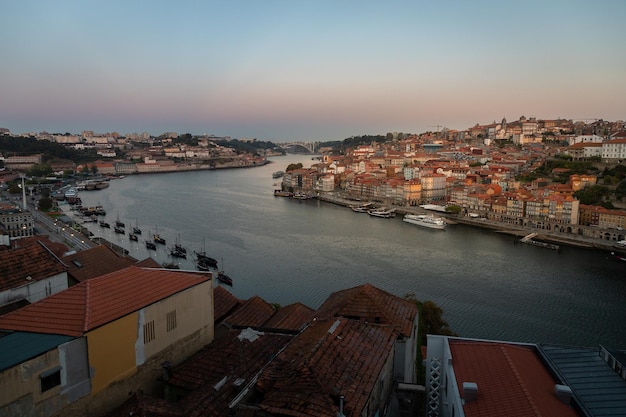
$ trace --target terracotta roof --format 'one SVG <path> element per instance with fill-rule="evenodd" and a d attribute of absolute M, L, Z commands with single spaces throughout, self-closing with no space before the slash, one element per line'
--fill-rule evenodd
<path fill-rule="evenodd" d="M 396 326 L 404 336 L 411 336 L 413 323 L 417 313 L 417 307 L 414 303 L 395 296 L 369 284 L 363 285 L 334 293 L 320 306 L 315 315 L 318 319 L 324 319 L 341 316 L 372 323 L 389 324 Z"/>
<path fill-rule="evenodd" d="M 67 268 L 55 255 L 42 244 L 38 242 L 35 244 L 30 244 L 26 246 L 8 250 L 0 251 L 0 291 L 6 290 L 22 286 L 31 281 L 42 280 L 65 272 Z"/>
<path fill-rule="evenodd" d="M 554 387 L 558 382 L 550 374 L 541 361 L 534 347 L 494 342 L 471 341 L 450 339 L 450 346 L 457 385 L 463 399 L 462 382 L 473 382 L 477 384 L 478 390 L 477 399 L 465 404 L 463 408 L 466 417 L 501 417 L 504 409 L 508 417 L 548 416 L 573 417 L 580 416 L 574 409 L 559 400 L 555 394 Z"/>
<path fill-rule="evenodd" d="M 140 391 L 136 391 L 133 395 L 117 408 L 104 416 L 107 417 L 126 417 L 130 416 L 145 417 L 186 417 L 186 415 L 178 404 L 174 403 L 170 403 L 162 399 L 152 397 L 144 394 Z"/>
<path fill-rule="evenodd" d="M 255 296 L 244 302 L 242 306 L 224 320 L 229 324 L 236 327 L 250 327 L 257 328 L 263 325 L 276 311 L 271 305 L 258 296 Z"/>
<path fill-rule="evenodd" d="M 213 289 L 214 301 L 214 322 L 217 323 L 221 322 L 227 315 L 233 312 L 235 308 L 239 307 L 243 303 L 226 289 L 222 286 L 218 286 Z"/>
<path fill-rule="evenodd" d="M 398 334 L 397 329 L 391 326 L 377 325 L 340 318 L 320 321 L 316 321 L 299 335 L 270 364 L 260 375 L 255 387 L 262 397 L 256 406 L 273 415 L 336 417 L 338 410 L 338 401 L 340 394 L 345 396 L 345 415 L 361 415 L 371 393 L 374 389 L 384 365 L 393 351 Z"/>
<path fill-rule="evenodd" d="M 134 265 L 138 267 L 149 268 L 162 268 L 162 266 L 156 261 L 152 258 L 149 257 L 145 259 L 139 261 Z"/>
<path fill-rule="evenodd" d="M 181 402 L 182 407 L 187 411 L 186 416 L 229 416 L 231 411 L 228 406 L 237 394 L 235 387 L 236 383 L 242 387 L 249 383 L 252 377 L 275 355 L 295 337 L 290 335 L 256 332 L 250 329 L 244 330 L 232 330 L 222 337 L 204 348 L 177 367 L 172 370 L 172 375 L 168 381 L 168 385 L 191 391 L 190 395 L 184 398 Z"/>
<path fill-rule="evenodd" d="M 15 248 L 28 246 L 34 244 L 41 243 L 51 251 L 59 258 L 63 257 L 63 255 L 69 251 L 68 247 L 64 244 L 59 242 L 55 242 L 49 239 L 47 235 L 38 235 L 34 236 L 26 237 L 17 239 L 12 242 L 13 247 Z"/>
<path fill-rule="evenodd" d="M 104 244 L 90 249 L 78 252 L 63 258 L 64 262 L 69 266 L 68 275 L 77 281 L 82 282 L 88 279 L 93 278 L 131 266 L 137 262 L 134 258 L 122 256 Z"/>
<path fill-rule="evenodd" d="M 186 289 L 211 279 L 210 275 L 173 270 L 140 268 L 132 266 L 125 269 L 91 279 L 18 310 L 0 317 L 0 329 L 77 336 Z"/>
<path fill-rule="evenodd" d="M 313 317 L 314 310 L 301 303 L 296 303 L 280 308 L 263 326 L 264 329 L 271 329 L 298 332 Z"/>

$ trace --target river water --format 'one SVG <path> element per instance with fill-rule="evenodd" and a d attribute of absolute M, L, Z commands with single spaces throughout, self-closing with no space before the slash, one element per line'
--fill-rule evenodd
<path fill-rule="evenodd" d="M 289 155 L 271 158 L 272 164 L 256 168 L 139 175 L 111 181 L 110 188 L 79 194 L 86 206 L 102 205 L 107 211 L 106 221 L 113 223 L 118 217 L 129 226 L 138 224 L 144 231 L 138 242 L 130 242 L 127 235 L 118 235 L 93 223 L 88 226 L 92 232 L 126 248 L 137 259 L 152 257 L 160 263 L 175 261 L 184 269 L 194 269 L 191 255 L 185 260 L 171 258 L 165 246 L 159 245 L 157 251 L 146 251 L 144 241 L 155 230 L 168 241 L 166 247 L 178 241 L 191 252 L 205 250 L 234 281 L 231 292 L 241 300 L 257 294 L 269 302 L 285 305 L 300 301 L 315 309 L 334 291 L 369 283 L 398 296 L 413 293 L 419 300 L 432 300 L 443 308 L 445 318 L 456 333 L 466 337 L 585 346 L 604 345 L 622 349 L 626 347 L 626 263 L 610 260 L 605 252 L 565 247 L 560 252 L 524 245 L 514 245 L 512 236 L 463 225 L 449 225 L 444 232 L 403 223 L 401 217 L 390 219 L 376 218 L 325 202 L 274 197 L 272 192 L 280 180 L 272 179 L 271 172 L 285 169 L 290 162 L 302 162 L 306 168 L 315 162 L 308 156 Z"/>

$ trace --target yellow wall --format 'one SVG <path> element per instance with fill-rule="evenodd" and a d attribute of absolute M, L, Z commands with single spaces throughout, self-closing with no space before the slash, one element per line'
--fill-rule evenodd
<path fill-rule="evenodd" d="M 137 336 L 138 313 L 132 313 L 120 319 L 87 333 L 89 361 L 92 374 L 92 395 L 96 394 L 113 382 L 127 377 L 135 373 L 136 369 L 135 360 L 135 343 Z"/>

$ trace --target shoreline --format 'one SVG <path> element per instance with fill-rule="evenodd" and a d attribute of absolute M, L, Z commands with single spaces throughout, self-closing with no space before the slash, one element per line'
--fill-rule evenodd
<path fill-rule="evenodd" d="M 508 234 L 516 237 L 520 239 L 532 233 L 537 233 L 535 240 L 542 242 L 584 249 L 599 250 L 611 252 L 626 252 L 626 248 L 621 248 L 617 247 L 611 242 L 604 240 L 596 239 L 556 232 L 540 229 L 536 229 L 492 221 L 482 218 L 475 219 L 467 217 L 461 217 L 457 215 L 440 212 L 429 211 L 419 207 L 406 207 L 396 206 L 395 211 L 399 214 L 423 214 L 427 213 L 434 214 L 446 218 L 447 224 L 460 224 L 492 230 L 496 233 Z M 317 195 L 318 200 L 346 207 L 359 203 L 358 202 L 331 195 Z"/>

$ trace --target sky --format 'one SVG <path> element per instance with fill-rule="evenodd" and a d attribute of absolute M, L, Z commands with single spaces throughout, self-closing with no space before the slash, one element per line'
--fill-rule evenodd
<path fill-rule="evenodd" d="M 14 133 L 47 131 L 53 133 L 107 132 L 160 134 L 166 132 L 208 134 L 282 142 L 342 140 L 351 136 L 392 132 L 419 133 L 447 128 L 460 130 L 506 118 L 509 122 L 520 117 L 619 120 L 626 120 L 626 0 L 431 1 L 306 0 L 138 1 L 2 0 L 0 8 L 0 126 Z"/>

